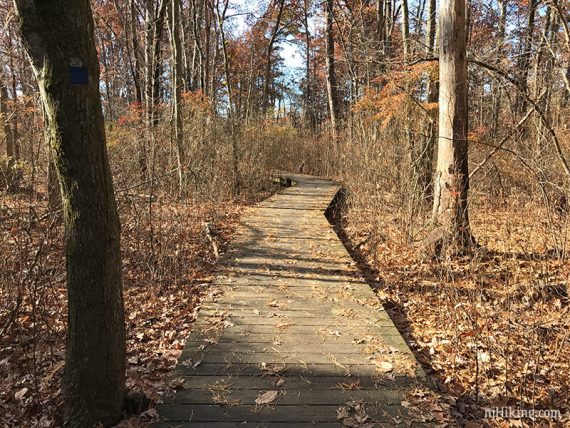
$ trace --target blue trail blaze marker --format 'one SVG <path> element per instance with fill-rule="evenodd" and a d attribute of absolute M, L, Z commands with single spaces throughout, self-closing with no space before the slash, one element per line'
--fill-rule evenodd
<path fill-rule="evenodd" d="M 86 67 L 78 66 L 70 66 L 69 71 L 71 83 L 75 85 L 88 85 L 88 71 Z"/>

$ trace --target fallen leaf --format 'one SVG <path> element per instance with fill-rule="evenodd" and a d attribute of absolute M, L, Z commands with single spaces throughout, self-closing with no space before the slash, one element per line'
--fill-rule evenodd
<path fill-rule="evenodd" d="M 21 389 L 14 394 L 16 400 L 22 400 L 25 395 L 28 391 L 28 388 L 25 387 Z"/>
<path fill-rule="evenodd" d="M 271 403 L 278 397 L 279 393 L 279 391 L 275 390 L 271 390 L 260 394 L 256 399 L 255 402 L 258 405 L 263 405 Z"/>
<path fill-rule="evenodd" d="M 384 373 L 387 373 L 393 370 L 393 364 L 389 362 L 385 361 L 383 361 L 378 363 L 377 363 L 379 370 Z"/>

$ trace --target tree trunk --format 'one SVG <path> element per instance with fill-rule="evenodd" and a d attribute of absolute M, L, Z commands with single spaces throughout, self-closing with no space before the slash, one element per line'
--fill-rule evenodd
<path fill-rule="evenodd" d="M 314 117 L 312 102 L 312 87 L 313 87 L 311 79 L 311 38 L 309 24 L 309 0 L 304 0 L 303 11 L 303 23 L 305 34 L 305 82 L 304 105 L 304 126 L 314 132 L 315 128 Z"/>
<path fill-rule="evenodd" d="M 120 228 L 107 152 L 99 87 L 99 66 L 94 39 L 94 27 L 89 0 L 15 0 L 23 39 L 39 84 L 46 112 L 50 147 L 52 151 L 63 196 L 68 302 L 68 327 L 65 370 L 63 383 L 66 417 L 69 426 L 86 427 L 101 423 L 107 426 L 113 425 L 121 418 L 125 387 L 125 334 L 120 251 Z"/>
<path fill-rule="evenodd" d="M 439 24 L 440 31 L 439 44 L 439 123 L 438 156 L 434 196 L 433 219 L 440 232 L 439 241 L 443 240 L 444 247 L 450 246 L 453 251 L 464 251 L 474 243 L 470 230 L 468 214 L 468 190 L 469 186 L 468 167 L 468 144 L 467 139 L 468 125 L 467 72 L 466 49 L 466 9 L 465 0 L 441 0 Z M 442 250 L 441 246 L 436 252 Z"/>
<path fill-rule="evenodd" d="M 130 32 L 129 39 L 126 43 L 128 53 L 129 44 L 132 46 L 132 54 L 128 55 L 131 73 L 135 90 L 135 98 L 137 103 L 139 103 L 139 108 L 142 103 L 142 94 L 139 64 L 140 64 L 140 51 L 136 23 L 136 13 L 135 0 L 129 0 L 129 24 L 124 27 Z"/>
<path fill-rule="evenodd" d="M 437 110 L 430 106 L 438 101 L 438 83 L 431 75 L 428 76 L 427 91 L 427 100 L 430 107 L 428 112 L 429 118 L 427 125 L 426 136 L 420 150 L 418 162 L 418 185 L 421 200 L 426 200 L 430 201 L 433 194 L 433 169 L 432 165 L 433 161 L 436 143 L 437 119 Z M 426 38 L 426 55 L 428 58 L 434 55 L 436 31 L 436 0 L 428 0 L 428 16 Z"/>
<path fill-rule="evenodd" d="M 382 53 L 384 52 L 385 24 L 384 9 L 385 5 L 384 4 L 384 0 L 376 0 L 376 40 L 378 44 L 379 51 Z"/>
<path fill-rule="evenodd" d="M 499 10 L 499 18 L 497 36 L 498 36 L 497 45 L 497 58 L 499 59 L 503 58 L 504 50 L 506 25 L 507 3 L 508 0 L 498 0 Z M 500 81 L 496 80 L 493 84 L 493 101 L 492 134 L 496 135 L 499 125 L 501 102 L 502 94 Z"/>
<path fill-rule="evenodd" d="M 334 8 L 334 0 L 326 0 L 325 7 L 326 31 L 326 69 L 327 91 L 328 102 L 330 119 L 333 138 L 336 138 L 338 127 L 339 112 L 338 93 L 335 69 L 334 46 L 333 24 Z"/>
<path fill-rule="evenodd" d="M 161 65 L 160 61 L 162 36 L 167 6 L 170 0 L 162 0 L 157 4 L 151 0 L 146 0 L 146 10 L 145 25 L 146 29 L 145 40 L 145 51 L 146 71 L 145 76 L 146 80 L 145 85 L 145 92 L 147 116 L 147 127 L 152 128 L 158 125 L 157 107 L 160 100 L 160 83 Z"/>
<path fill-rule="evenodd" d="M 237 197 L 239 195 L 241 187 L 241 182 L 239 172 L 239 158 L 237 134 L 234 111 L 233 108 L 233 100 L 229 64 L 229 59 L 225 35 L 224 24 L 229 4 L 229 0 L 224 0 L 223 11 L 220 11 L 217 4 L 215 10 L 215 14 L 217 18 L 218 26 L 222 44 L 222 48 L 224 63 L 224 71 L 225 75 L 228 101 L 228 118 L 230 122 L 232 147 L 232 167 L 234 175 L 234 192 Z"/>
<path fill-rule="evenodd" d="M 402 24 L 401 22 L 402 29 L 402 37 L 403 59 L 404 63 L 406 63 L 408 59 L 409 51 L 409 15 L 408 0 L 401 0 L 402 18 Z"/>
<path fill-rule="evenodd" d="M 1 166 L 5 171 L 3 179 L 4 183 L 2 183 L 4 188 L 9 191 L 13 191 L 15 186 L 14 173 L 14 168 L 15 160 L 13 138 L 12 130 L 8 118 L 8 109 L 7 105 L 8 97 L 8 93 L 7 88 L 3 79 L 2 67 L 0 65 L 0 122 L 3 132 L 6 145 L 6 165 Z"/>
<path fill-rule="evenodd" d="M 279 7 L 274 28 L 273 28 L 272 32 L 267 49 L 266 56 L 265 78 L 264 81 L 263 97 L 262 112 L 265 118 L 267 111 L 269 107 L 269 93 L 271 73 L 271 57 L 273 50 L 274 45 L 279 29 L 283 11 L 284 7 L 285 0 L 279 0 Z M 273 7 L 271 3 L 269 7 Z"/>
<path fill-rule="evenodd" d="M 520 76 L 519 78 L 524 90 L 528 92 L 528 78 L 532 55 L 532 47 L 536 10 L 539 0 L 529 0 L 529 8 L 526 31 L 522 43 L 522 51 L 519 64 Z M 519 94 L 517 94 L 516 111 L 518 113 L 523 113 L 526 109 L 527 102 L 525 98 Z"/>
<path fill-rule="evenodd" d="M 183 143 L 184 133 L 181 108 L 182 79 L 182 60 L 181 55 L 182 51 L 180 35 L 181 28 L 180 13 L 180 0 L 170 0 L 170 28 L 172 55 L 173 59 L 172 72 L 173 112 L 174 137 L 176 148 L 179 183 L 179 193 L 182 194 L 184 185 L 184 174 L 183 167 L 185 160 Z"/>

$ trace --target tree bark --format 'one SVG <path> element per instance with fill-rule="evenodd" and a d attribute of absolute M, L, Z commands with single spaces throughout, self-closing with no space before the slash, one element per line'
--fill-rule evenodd
<path fill-rule="evenodd" d="M 409 15 L 408 0 L 400 0 L 401 4 L 402 14 L 402 20 L 401 24 L 402 30 L 402 41 L 403 55 L 404 63 L 406 63 L 408 59 L 409 51 Z"/>
<path fill-rule="evenodd" d="M 497 58 L 499 59 L 503 58 L 506 26 L 507 2 L 509 0 L 498 0 L 499 10 L 499 19 L 497 33 Z M 498 132 L 499 125 L 502 93 L 501 86 L 499 81 L 495 81 L 493 84 L 493 103 L 492 132 L 494 136 Z"/>
<path fill-rule="evenodd" d="M 440 237 L 444 240 L 445 246 L 451 245 L 455 251 L 463 251 L 474 243 L 470 230 L 468 211 L 468 191 L 469 187 L 468 166 L 468 118 L 466 42 L 466 9 L 465 0 L 442 0 L 440 4 L 439 71 L 439 126 L 437 170 L 435 180 L 433 215 L 434 223 L 442 233 Z"/>
<path fill-rule="evenodd" d="M 433 194 L 433 161 L 436 143 L 437 119 L 437 110 L 431 107 L 428 112 L 429 118 L 427 125 L 426 136 L 420 150 L 418 162 L 418 186 L 420 193 L 420 199 L 430 201 Z M 428 0 L 428 16 L 426 38 L 426 57 L 431 57 L 434 55 L 436 31 L 436 0 Z M 429 105 L 438 102 L 438 82 L 430 74 L 427 84 L 427 101 Z"/>
<path fill-rule="evenodd" d="M 266 54 L 265 75 L 264 83 L 263 96 L 262 112 L 264 117 L 266 116 L 266 113 L 269 107 L 269 93 L 271 74 L 271 57 L 273 49 L 277 36 L 279 30 L 284 7 L 285 0 L 279 0 L 279 7 L 274 28 L 273 28 L 271 36 L 268 45 Z M 272 6 L 270 3 L 270 9 Z"/>
<path fill-rule="evenodd" d="M 325 7 L 326 33 L 326 70 L 327 92 L 329 113 L 333 138 L 336 138 L 338 127 L 339 111 L 337 82 L 335 69 L 333 25 L 334 9 L 334 0 L 326 0 Z"/>
<path fill-rule="evenodd" d="M 311 38 L 309 26 L 309 0 L 304 0 L 303 9 L 303 23 L 305 35 L 305 82 L 304 105 L 304 126 L 312 131 L 316 130 L 315 129 L 314 112 L 312 102 L 312 87 L 313 87 L 311 79 Z"/>
<path fill-rule="evenodd" d="M 12 129 L 11 129 L 8 117 L 8 108 L 7 104 L 8 98 L 8 93 L 7 88 L 3 79 L 4 78 L 0 64 L 0 122 L 3 132 L 6 145 L 6 165 L 3 166 L 3 170 L 5 168 L 4 180 L 5 188 L 9 191 L 13 191 L 15 183 L 14 180 L 14 169 L 15 159 L 13 137 Z"/>
<path fill-rule="evenodd" d="M 379 51 L 382 53 L 384 52 L 385 26 L 384 6 L 384 0 L 376 0 L 376 40 L 378 44 Z"/>
<path fill-rule="evenodd" d="M 524 37 L 522 41 L 522 51 L 518 68 L 520 71 L 520 81 L 523 85 L 524 89 L 528 92 L 528 78 L 532 55 L 532 51 L 533 35 L 534 31 L 536 10 L 539 0 L 529 0 L 529 10 L 527 20 L 527 26 Z M 517 98 L 516 107 L 516 112 L 520 113 L 525 112 L 527 103 L 524 98 L 519 95 Z"/>
<path fill-rule="evenodd" d="M 120 251 L 120 228 L 107 152 L 99 87 L 99 65 L 94 39 L 94 26 L 89 0 L 15 0 L 20 19 L 20 27 L 25 47 L 31 59 L 47 115 L 49 142 L 52 151 L 63 196 L 68 302 L 68 327 L 66 357 L 63 386 L 67 424 L 73 427 L 86 427 L 101 423 L 107 426 L 114 424 L 121 418 L 125 387 L 125 334 Z"/>
<path fill-rule="evenodd" d="M 224 25 L 229 4 L 229 0 L 224 0 L 223 10 L 221 12 L 217 4 L 215 8 L 215 14 L 217 18 L 219 32 L 221 38 L 224 63 L 224 70 L 226 81 L 226 85 L 228 101 L 228 117 L 231 129 L 232 153 L 232 167 L 234 175 L 234 192 L 236 196 L 240 194 L 241 182 L 239 172 L 239 156 L 237 134 L 233 104 L 232 88 L 231 86 L 229 58 L 227 48 Z"/>
<path fill-rule="evenodd" d="M 174 137 L 176 148 L 179 183 L 179 193 L 182 194 L 184 185 L 184 174 L 183 167 L 185 160 L 184 149 L 183 145 L 184 133 L 181 106 L 182 101 L 181 97 L 182 93 L 182 60 L 181 56 L 182 50 L 180 35 L 181 28 L 180 11 L 180 0 L 170 0 L 170 28 L 172 55 L 172 77 L 173 103 L 172 107 L 174 131 Z"/>

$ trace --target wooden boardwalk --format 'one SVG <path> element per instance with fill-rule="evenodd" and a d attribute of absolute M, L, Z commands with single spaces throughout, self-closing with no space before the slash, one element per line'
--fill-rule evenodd
<path fill-rule="evenodd" d="M 307 176 L 293 176 L 295 184 L 261 203 L 242 221 L 242 229 L 233 245 L 234 249 L 224 258 L 215 281 L 213 297 L 204 303 L 180 359 L 176 375 L 186 378 L 185 387 L 158 408 L 162 421 L 156 426 L 226 427 L 273 426 L 277 427 L 326 426 L 407 426 L 407 408 L 401 404 L 409 390 L 424 380 L 423 373 L 400 334 L 359 272 L 349 255 L 324 216 L 324 212 L 340 187 L 331 181 Z"/>

